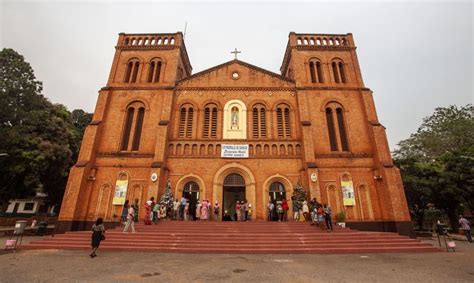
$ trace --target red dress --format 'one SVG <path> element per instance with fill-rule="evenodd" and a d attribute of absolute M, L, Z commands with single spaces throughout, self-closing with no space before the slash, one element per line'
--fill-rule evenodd
<path fill-rule="evenodd" d="M 152 208 L 150 204 L 147 202 L 146 201 L 145 206 L 146 214 L 144 222 L 145 225 L 150 225 L 152 224 L 150 219 L 151 213 L 151 208 Z"/>

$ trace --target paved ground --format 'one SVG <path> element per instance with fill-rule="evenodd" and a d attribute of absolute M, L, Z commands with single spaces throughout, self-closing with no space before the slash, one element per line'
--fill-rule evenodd
<path fill-rule="evenodd" d="M 474 244 L 469 245 L 465 242 L 457 242 L 458 249 L 455 253 L 449 252 L 415 254 L 411 253 L 378 254 L 320 255 L 251 255 L 197 254 L 168 254 L 135 252 L 98 252 L 99 256 L 93 259 L 89 258 L 88 251 L 35 250 L 12 252 L 0 251 L 0 282 L 60 282 L 69 281 L 82 282 L 86 281 L 115 282 L 122 282 L 143 280 L 159 282 L 221 282 L 225 281 L 236 282 L 319 282 L 325 281 L 334 282 L 429 282 L 474 282 Z M 1 238 L 2 244 L 6 238 Z M 34 237 L 27 237 L 27 241 Z"/>

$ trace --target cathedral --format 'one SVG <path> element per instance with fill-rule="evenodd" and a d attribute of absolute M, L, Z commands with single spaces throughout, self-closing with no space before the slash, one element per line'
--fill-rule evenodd
<path fill-rule="evenodd" d="M 364 85 L 352 34 L 308 34 L 290 33 L 279 74 L 239 60 L 237 49 L 232 52 L 235 59 L 193 74 L 182 32 L 164 34 L 119 34 L 111 69 L 106 86 L 100 89 L 93 118 L 85 132 L 77 162 L 71 169 L 56 229 L 60 232 L 86 229 L 100 216 L 111 227 L 119 222 L 124 201 L 138 199 L 141 208 L 151 196 L 159 200 L 169 185 L 175 198 L 187 197 L 192 202 L 207 200 L 220 203 L 225 211 L 233 212 L 236 200 L 247 200 L 253 207 L 253 221 L 267 221 L 267 202 L 284 198 L 288 200 L 291 212 L 291 197 L 295 187 L 301 185 L 309 197 L 332 207 L 333 218 L 344 211 L 347 226 L 358 230 L 391 231 L 410 236 L 413 232 L 399 170 L 393 165 L 384 127 L 378 120 L 371 90 Z M 140 219 L 144 218 L 145 210 L 140 208 Z"/>

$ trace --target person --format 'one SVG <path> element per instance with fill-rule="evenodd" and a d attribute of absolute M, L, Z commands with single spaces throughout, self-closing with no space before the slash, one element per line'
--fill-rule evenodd
<path fill-rule="evenodd" d="M 137 198 L 134 200 L 134 204 L 132 206 L 134 210 L 134 214 L 133 219 L 134 222 L 138 222 L 139 220 L 138 221 L 139 213 L 139 199 Z"/>
<path fill-rule="evenodd" d="M 127 211 L 127 221 L 125 226 L 123 232 L 124 233 L 128 232 L 128 230 L 131 226 L 132 232 L 133 233 L 135 233 L 136 232 L 134 226 L 135 211 L 133 206 L 129 206 L 128 210 Z"/>
<path fill-rule="evenodd" d="M 283 218 L 286 222 L 287 220 L 288 213 L 289 207 L 289 206 L 286 199 L 284 198 L 282 201 L 283 216 L 282 220 L 283 222 Z"/>
<path fill-rule="evenodd" d="M 199 220 L 200 219 L 201 207 L 202 205 L 198 199 L 197 203 L 196 208 L 195 220 Z"/>
<path fill-rule="evenodd" d="M 206 200 L 207 204 L 207 218 L 208 222 L 210 220 L 211 210 L 211 206 L 212 206 L 209 200 Z"/>
<path fill-rule="evenodd" d="M 306 200 L 304 201 L 303 202 L 302 210 L 304 218 L 304 221 L 308 220 L 309 214 L 309 207 L 307 202 Z"/>
<path fill-rule="evenodd" d="M 316 198 L 313 198 L 309 203 L 309 207 L 311 218 L 311 225 L 316 225 L 317 219 L 317 207 L 318 209 L 317 203 L 318 205 Z"/>
<path fill-rule="evenodd" d="M 160 206 L 158 202 L 154 203 L 152 211 L 153 211 L 153 223 L 156 224 L 157 224 L 158 220 L 159 220 L 159 216 Z"/>
<path fill-rule="evenodd" d="M 151 216 L 152 204 L 154 199 L 152 196 L 152 199 L 148 200 L 145 204 L 145 212 L 146 210 L 144 224 L 147 225 L 151 225 L 151 220 L 150 222 Z"/>
<path fill-rule="evenodd" d="M 321 230 L 324 229 L 324 224 L 323 224 L 325 220 L 324 215 L 324 210 L 323 205 L 319 205 L 318 209 L 317 210 L 317 226 L 319 226 L 320 224 Z"/>
<path fill-rule="evenodd" d="M 184 210 L 184 220 L 190 220 L 190 215 L 189 211 L 190 207 L 190 203 L 188 199 L 186 199 L 186 202 Z"/>
<path fill-rule="evenodd" d="M 332 220 L 332 211 L 330 206 L 325 204 L 324 207 L 324 214 L 325 222 L 329 233 L 333 231 Z"/>
<path fill-rule="evenodd" d="M 36 217 L 34 217 L 32 218 L 31 229 L 35 229 L 36 225 L 37 225 L 37 221 Z"/>
<path fill-rule="evenodd" d="M 223 221 L 232 221 L 232 219 L 228 211 L 229 210 L 225 210 L 224 212 Z"/>
<path fill-rule="evenodd" d="M 293 214 L 294 218 L 293 216 L 294 221 L 298 221 L 300 216 L 299 213 L 299 205 L 298 200 L 294 197 L 292 197 L 292 208 Z"/>
<path fill-rule="evenodd" d="M 252 212 L 253 212 L 251 203 L 248 203 L 248 210 L 247 221 L 251 221 L 252 216 Z"/>
<path fill-rule="evenodd" d="M 100 245 L 101 241 L 105 240 L 105 228 L 103 224 L 103 220 L 102 218 L 98 218 L 95 223 L 92 227 L 92 231 L 93 231 L 91 239 L 92 252 L 89 256 L 92 258 L 97 257 L 96 252 Z"/>
<path fill-rule="evenodd" d="M 187 202 L 186 198 L 183 196 L 185 195 L 183 195 L 180 202 L 179 213 L 179 219 L 181 220 L 185 220 L 185 209 Z"/>
<path fill-rule="evenodd" d="M 217 200 L 216 199 L 214 206 L 214 220 L 217 221 L 219 220 L 219 214 L 220 206 Z"/>
<path fill-rule="evenodd" d="M 124 225 L 126 224 L 128 211 L 129 205 L 129 200 L 125 200 L 125 202 L 122 210 L 121 217 L 121 221 L 123 224 Z"/>
<path fill-rule="evenodd" d="M 207 200 L 203 200 L 201 208 L 201 212 L 200 217 L 201 215 L 200 219 L 203 220 L 208 220 L 208 204 Z"/>
<path fill-rule="evenodd" d="M 269 201 L 267 205 L 268 217 L 268 221 L 273 221 L 274 219 L 273 210 L 274 212 L 274 205 L 270 198 Z"/>
<path fill-rule="evenodd" d="M 235 211 L 236 213 L 236 217 L 235 221 L 240 221 L 241 217 L 241 206 L 239 201 L 236 201 Z"/>
<path fill-rule="evenodd" d="M 181 202 L 177 199 L 176 198 L 173 204 L 173 214 L 172 219 L 175 220 L 179 220 L 179 215 L 180 203 Z"/>
<path fill-rule="evenodd" d="M 278 221 L 280 222 L 283 221 L 283 217 L 284 213 L 282 204 L 282 200 L 280 198 L 276 203 L 276 209 L 278 217 Z"/>
<path fill-rule="evenodd" d="M 465 218 L 461 215 L 459 215 L 459 223 L 464 231 L 466 238 L 469 243 L 472 243 L 472 238 L 470 226 L 470 222 Z"/>
<path fill-rule="evenodd" d="M 245 219 L 246 213 L 245 215 L 246 207 L 247 205 L 245 201 L 241 201 L 241 207 L 240 205 L 241 213 L 241 219 L 239 220 L 244 221 L 245 221 Z"/>
<path fill-rule="evenodd" d="M 166 218 L 167 218 L 166 212 L 167 208 L 166 207 L 166 203 L 164 202 L 163 201 L 160 205 L 160 219 L 167 220 Z"/>

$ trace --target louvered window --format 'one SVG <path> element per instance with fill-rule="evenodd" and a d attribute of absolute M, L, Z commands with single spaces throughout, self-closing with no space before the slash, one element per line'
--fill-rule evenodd
<path fill-rule="evenodd" d="M 182 107 L 180 111 L 179 126 L 179 137 L 185 137 L 186 118 L 186 112 L 187 114 L 186 108 Z"/>
<path fill-rule="evenodd" d="M 290 114 L 290 110 L 288 106 L 286 105 L 279 105 L 277 109 L 277 125 L 278 137 L 281 138 L 290 138 L 291 136 L 291 127 Z"/>
<path fill-rule="evenodd" d="M 252 134 L 253 138 L 264 138 L 267 136 L 266 121 L 266 110 L 265 106 L 261 104 L 258 104 L 253 107 L 252 112 Z"/>
<path fill-rule="evenodd" d="M 204 110 L 203 133 L 203 138 L 216 138 L 217 136 L 217 113 L 218 113 L 216 105 L 210 104 L 212 105 L 207 105 Z"/>
<path fill-rule="evenodd" d="M 138 111 L 137 120 L 135 125 L 135 129 L 132 146 L 132 151 L 138 151 L 139 149 L 141 135 L 142 131 L 144 115 L 145 109 L 142 107 L 140 107 Z"/>
<path fill-rule="evenodd" d="M 122 138 L 121 150 L 127 150 L 128 148 L 129 141 L 131 130 L 133 120 L 134 112 L 135 109 L 133 107 L 129 107 L 127 111 L 124 130 Z"/>
<path fill-rule="evenodd" d="M 186 135 L 184 135 L 188 138 L 190 138 L 192 137 L 193 119 L 193 108 L 189 108 L 188 111 L 187 120 L 186 131 Z"/>
<path fill-rule="evenodd" d="M 312 83 L 316 83 L 317 82 L 316 78 L 315 69 L 314 63 L 311 61 L 309 65 L 310 71 L 311 81 Z"/>
<path fill-rule="evenodd" d="M 337 108 L 336 110 L 338 123 L 339 130 L 339 134 L 341 142 L 342 149 L 343 151 L 347 151 L 349 150 L 348 146 L 348 142 L 346 133 L 343 115 L 343 111 L 341 108 Z"/>

